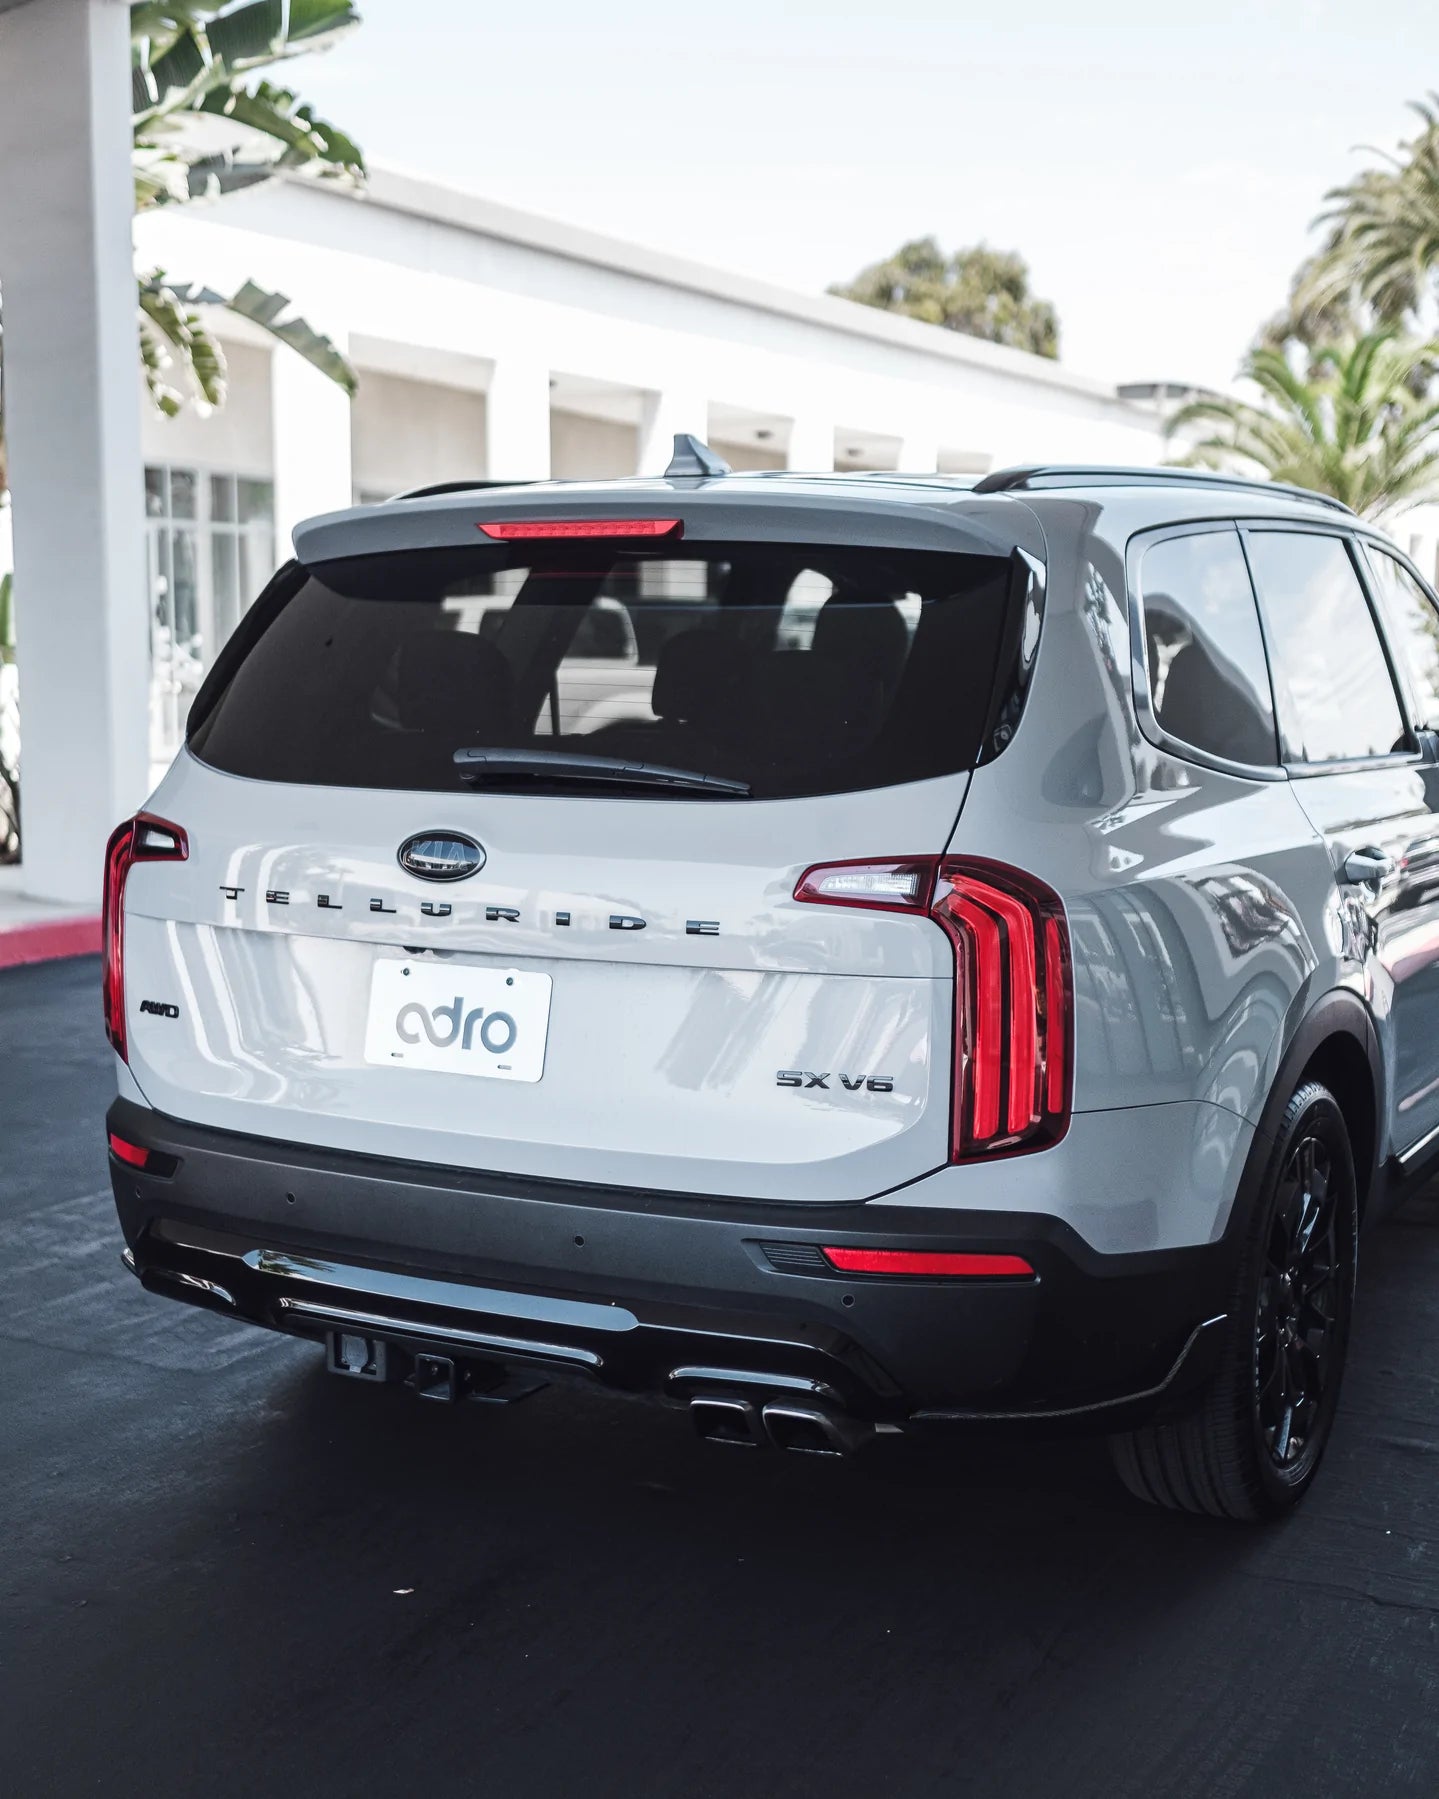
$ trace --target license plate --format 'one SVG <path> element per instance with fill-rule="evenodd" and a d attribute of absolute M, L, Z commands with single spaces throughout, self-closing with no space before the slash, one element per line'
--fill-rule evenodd
<path fill-rule="evenodd" d="M 373 967 L 364 1052 L 366 1063 L 529 1082 L 540 1081 L 544 1066 L 552 985 L 551 977 L 539 973 L 382 959 Z"/>

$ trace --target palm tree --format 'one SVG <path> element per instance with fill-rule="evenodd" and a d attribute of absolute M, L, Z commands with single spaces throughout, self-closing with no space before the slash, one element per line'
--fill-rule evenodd
<path fill-rule="evenodd" d="M 1392 156 L 1377 151 L 1383 165 L 1364 170 L 1351 182 L 1332 190 L 1325 196 L 1330 208 L 1316 223 L 1329 227 L 1325 244 L 1296 275 L 1290 308 L 1295 319 L 1367 315 L 1380 326 L 1398 326 L 1420 314 L 1426 303 L 1439 295 L 1439 94 L 1431 94 L 1428 102 L 1411 103 L 1421 122 L 1421 130 Z"/>
<path fill-rule="evenodd" d="M 314 115 L 295 93 L 255 73 L 292 57 L 328 47 L 360 23 L 351 0 L 246 0 L 239 5 L 206 0 L 144 0 L 131 7 L 133 148 L 136 210 L 216 197 L 288 172 L 354 183 L 364 179 L 363 155 L 349 136 Z M 199 306 L 226 308 L 260 326 L 353 393 L 354 371 L 329 340 L 290 312 L 288 299 L 246 282 L 234 293 L 223 294 L 197 283 L 175 283 L 158 269 L 138 276 L 141 356 L 150 394 L 161 411 L 173 416 L 190 397 L 217 406 L 226 397 L 224 353 L 203 324 Z M 237 146 L 218 150 L 197 144 L 192 122 L 197 116 L 225 121 L 235 128 Z"/>
<path fill-rule="evenodd" d="M 1189 446 L 1181 464 L 1254 473 L 1331 494 L 1364 516 L 1385 517 L 1439 497 L 1439 402 L 1427 395 L 1428 376 L 1439 353 L 1439 343 L 1418 343 L 1381 330 L 1344 344 L 1305 350 L 1301 365 L 1282 349 L 1260 347 L 1250 352 L 1242 373 L 1262 392 L 1259 403 L 1219 396 L 1200 398 L 1178 409 L 1167 428 Z"/>
<path fill-rule="evenodd" d="M 350 138 L 316 116 L 293 92 L 256 75 L 256 71 L 301 54 L 328 47 L 360 23 L 352 0 L 252 0 L 226 5 L 217 0 L 147 0 L 131 7 L 133 152 L 136 210 L 217 197 L 286 172 L 353 183 L 364 180 L 364 157 Z M 226 397 L 224 350 L 206 327 L 200 307 L 224 308 L 263 328 L 353 394 L 355 372 L 330 340 L 293 313 L 288 298 L 248 282 L 224 294 L 200 283 L 170 280 L 160 268 L 137 274 L 140 356 L 151 398 L 170 417 L 191 400 L 218 407 Z M 237 147 L 216 150 L 198 144 L 192 123 L 197 116 L 231 123 Z M 8 490 L 3 425 L 3 363 L 0 358 L 0 500 Z"/>

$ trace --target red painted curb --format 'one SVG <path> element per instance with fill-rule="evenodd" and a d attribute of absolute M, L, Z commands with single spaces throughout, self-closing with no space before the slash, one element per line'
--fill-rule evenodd
<path fill-rule="evenodd" d="M 0 968 L 16 966 L 69 957 L 99 953 L 101 946 L 101 918 L 94 916 L 0 928 Z"/>

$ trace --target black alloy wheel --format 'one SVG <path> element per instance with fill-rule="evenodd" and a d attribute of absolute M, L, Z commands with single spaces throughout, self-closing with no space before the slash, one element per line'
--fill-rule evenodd
<path fill-rule="evenodd" d="M 1320 1134 L 1311 1129 L 1294 1144 L 1280 1176 L 1259 1285 L 1255 1341 L 1255 1387 L 1259 1424 L 1265 1447 L 1276 1468 L 1285 1472 L 1299 1466 L 1320 1431 L 1326 1389 L 1336 1373 L 1343 1267 L 1339 1243 L 1339 1183 L 1330 1151 Z"/>
<path fill-rule="evenodd" d="M 1266 1158 L 1243 1229 L 1219 1366 L 1191 1408 L 1180 1416 L 1139 1426 L 1109 1439 L 1116 1470 L 1131 1493 L 1156 1505 L 1242 1520 L 1276 1517 L 1295 1505 L 1311 1484 L 1327 1444 L 1337 1407 L 1352 1314 L 1357 1252 L 1358 1191 L 1348 1130 L 1337 1100 L 1319 1081 L 1304 1081 L 1292 1095 L 1272 1139 L 1258 1139 L 1252 1154 Z"/>

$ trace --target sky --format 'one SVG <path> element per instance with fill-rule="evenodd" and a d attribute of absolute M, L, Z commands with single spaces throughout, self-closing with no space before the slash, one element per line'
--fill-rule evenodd
<path fill-rule="evenodd" d="M 1327 190 L 1365 166 L 1364 145 L 1392 148 L 1416 123 L 1405 103 L 1439 87 L 1439 6 L 1432 0 L 1293 0 L 1280 4 L 1149 0 L 949 0 L 750 0 L 497 3 L 493 0 L 360 0 L 364 26 L 335 49 L 287 70 L 315 109 L 356 136 L 369 157 L 500 201 L 806 291 L 819 292 L 912 237 L 933 234 L 948 248 L 984 241 L 1027 258 L 1035 291 L 1058 306 L 1063 361 L 1106 380 L 1174 379 L 1228 386 L 1257 327 L 1280 307 Z"/>

